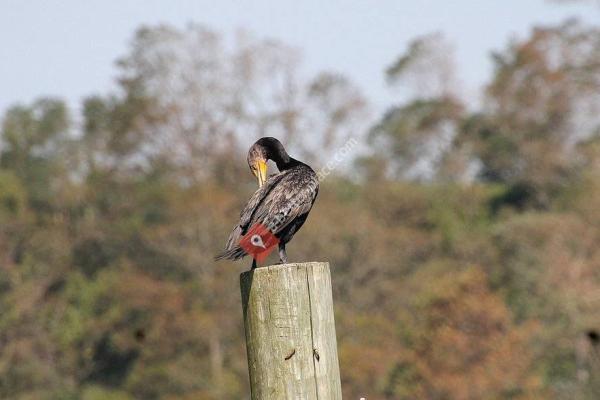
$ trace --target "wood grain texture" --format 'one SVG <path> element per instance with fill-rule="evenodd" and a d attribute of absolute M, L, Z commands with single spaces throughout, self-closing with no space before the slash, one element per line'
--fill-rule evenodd
<path fill-rule="evenodd" d="M 278 265 L 259 268 L 241 274 L 240 278 L 252 400 L 279 399 L 337 400 L 342 399 L 331 290 L 331 281 L 328 263 L 309 262 Z"/>

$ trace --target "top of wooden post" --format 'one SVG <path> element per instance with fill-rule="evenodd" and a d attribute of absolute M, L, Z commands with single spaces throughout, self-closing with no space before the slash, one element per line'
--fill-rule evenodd
<path fill-rule="evenodd" d="M 321 262 L 311 261 L 313 262 L 291 263 L 279 264 L 275 264 L 267 266 L 258 267 L 241 273 L 240 278 L 253 274 L 258 274 L 267 273 L 283 269 L 290 268 L 313 268 L 319 266 L 326 266 L 327 270 L 329 270 L 329 262 Z"/>

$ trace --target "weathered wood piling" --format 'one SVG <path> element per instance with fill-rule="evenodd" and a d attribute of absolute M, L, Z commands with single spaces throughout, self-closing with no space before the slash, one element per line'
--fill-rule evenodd
<path fill-rule="evenodd" d="M 241 274 L 240 279 L 252 400 L 280 399 L 337 400 L 342 399 L 335 330 L 329 264 L 320 262 L 308 262 L 277 265 L 259 268 Z"/>

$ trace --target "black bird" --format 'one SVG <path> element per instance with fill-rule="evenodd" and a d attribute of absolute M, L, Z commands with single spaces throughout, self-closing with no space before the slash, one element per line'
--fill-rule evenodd
<path fill-rule="evenodd" d="M 226 259 L 237 260 L 247 255 L 246 251 L 239 245 L 240 239 L 254 226 L 259 223 L 269 228 L 270 232 L 279 239 L 279 255 L 281 264 L 287 262 L 285 246 L 304 223 L 317 196 L 319 183 L 316 173 L 307 165 L 289 156 L 281 143 L 273 137 L 263 137 L 253 144 L 248 153 L 247 161 L 251 171 L 258 179 L 259 188 L 252 196 L 240 214 L 240 220 L 230 235 L 224 252 L 216 257 L 215 260 Z M 273 160 L 280 172 L 267 178 L 267 160 Z M 256 259 L 253 259 L 252 269 L 256 267 Z"/>

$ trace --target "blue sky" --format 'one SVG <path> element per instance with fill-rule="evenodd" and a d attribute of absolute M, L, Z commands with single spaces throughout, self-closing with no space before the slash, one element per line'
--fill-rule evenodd
<path fill-rule="evenodd" d="M 478 86 L 487 79 L 491 71 L 489 52 L 504 46 L 510 37 L 524 37 L 532 25 L 559 22 L 572 15 L 588 21 L 600 21 L 600 8 L 592 4 L 557 5 L 541 0 L 431 0 L 409 1 L 373 0 L 356 1 L 326 0 L 231 1 L 177 0 L 164 1 L 148 0 L 107 1 L 103 0 L 37 0 L 1 0 L 0 5 L 0 111 L 15 102 L 28 102 L 41 95 L 59 95 L 75 106 L 83 96 L 111 89 L 115 75 L 114 60 L 125 52 L 133 32 L 139 25 L 164 22 L 180 27 L 191 21 L 204 24 L 227 35 L 232 35 L 238 29 L 245 29 L 261 37 L 272 37 L 302 49 L 304 72 L 310 74 L 323 69 L 339 71 L 347 75 L 362 88 L 376 109 L 385 107 L 395 96 L 385 86 L 382 72 L 414 36 L 441 30 L 455 46 L 458 62 L 459 79 L 467 86 L 467 93 L 474 95 Z"/>

